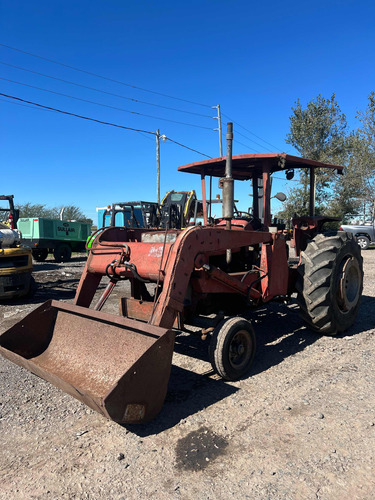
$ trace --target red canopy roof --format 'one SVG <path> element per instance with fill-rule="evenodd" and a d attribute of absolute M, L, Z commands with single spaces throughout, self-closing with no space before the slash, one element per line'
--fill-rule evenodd
<path fill-rule="evenodd" d="M 262 169 L 268 166 L 270 173 L 297 168 L 308 168 L 310 167 L 334 169 L 341 173 L 344 167 L 343 166 L 328 164 L 282 153 L 267 153 L 263 154 L 258 154 L 236 155 L 232 156 L 232 178 L 240 180 L 246 180 L 255 176 L 260 177 L 262 173 Z M 225 177 L 225 171 L 226 157 L 220 157 L 180 166 L 178 170 L 184 172 L 207 175 L 217 177 Z"/>

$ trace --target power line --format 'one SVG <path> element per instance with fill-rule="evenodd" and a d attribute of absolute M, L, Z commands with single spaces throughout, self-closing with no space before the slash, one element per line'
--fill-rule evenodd
<path fill-rule="evenodd" d="M 177 121 L 146 114 L 128 110 L 119 107 L 108 105 L 94 101 L 89 100 L 81 98 L 58 92 L 32 85 L 17 81 L 1 77 L 0 79 L 9 82 L 39 90 L 57 95 L 63 96 L 68 98 L 100 106 L 117 110 L 128 113 L 146 117 L 165 121 L 178 124 L 209 130 L 214 130 L 208 127 Z"/>
<path fill-rule="evenodd" d="M 237 143 L 243 146 L 248 149 L 250 149 L 256 153 L 258 153 L 258 151 L 253 148 L 252 148 L 245 144 L 241 142 L 236 139 L 233 139 L 233 142 Z"/>
<path fill-rule="evenodd" d="M 64 114 L 99 123 L 112 126 L 123 129 L 141 132 L 149 134 L 156 135 L 156 133 L 139 129 L 137 129 L 107 122 L 89 117 L 87 117 L 55 108 L 48 106 L 43 105 L 35 102 L 26 100 L 18 97 L 5 94 L 0 92 L 0 95 L 8 98 L 23 102 L 24 103 L 31 104 L 38 107 L 50 110 L 60 113 Z"/>
<path fill-rule="evenodd" d="M 138 133 L 138 134 L 145 138 L 154 142 L 154 139 L 148 135 L 143 134 L 145 133 L 139 132 Z"/>
<path fill-rule="evenodd" d="M 200 154 L 210 159 L 212 159 L 212 157 L 202 153 L 196 150 L 186 146 L 178 142 L 173 140 L 168 137 L 167 136 L 167 140 L 187 149 Z"/>
<path fill-rule="evenodd" d="M 6 44 L 0 43 L 0 46 L 43 60 L 86 74 L 122 85 L 146 92 L 180 101 L 204 107 L 211 108 L 211 105 L 204 104 L 158 92 L 133 85 L 95 73 L 91 72 L 48 58 L 17 48 L 11 46 Z M 8 64 L 10 66 L 44 76 L 68 83 L 78 85 L 93 90 L 101 92 L 148 105 L 169 109 L 174 111 L 197 115 L 198 116 L 213 118 L 210 116 L 201 114 L 155 104 L 118 95 L 99 90 L 94 88 L 88 87 L 47 75 Z M 257 135 L 239 123 L 233 120 L 227 115 L 223 113 L 224 116 L 241 128 L 271 147 L 276 149 L 276 151 L 283 149 L 276 146 Z M 259 144 L 244 135 L 242 136 L 258 145 Z M 261 144 L 260 147 L 265 148 Z"/>
<path fill-rule="evenodd" d="M 40 111 L 44 111 L 54 113 L 54 111 L 49 109 L 41 108 L 17 102 L 11 101 L 4 99 L 0 99 L 1 102 L 3 102 L 14 105 L 25 107 L 31 109 Z M 142 132 L 136 131 L 137 133 L 143 137 L 147 138 L 149 140 L 153 141 L 155 140 Z"/>
<path fill-rule="evenodd" d="M 202 117 L 209 118 L 213 118 L 209 115 L 205 115 L 198 113 L 193 112 L 170 107 L 144 101 L 132 98 L 118 94 L 106 91 L 67 80 L 43 73 L 28 69 L 23 67 L 0 61 L 0 64 L 17 69 L 34 74 L 41 76 L 72 85 L 104 94 L 127 100 L 134 102 L 139 103 L 170 110 Z"/>
<path fill-rule="evenodd" d="M 23 99 L 18 97 L 5 94 L 0 92 L 0 96 L 19 101 L 23 103 L 30 104 L 38 107 L 57 112 L 63 114 L 75 117 L 102 124 L 111 126 L 122 129 L 129 130 L 146 134 L 154 135 L 157 136 L 156 132 L 154 132 L 138 129 L 100 120 L 89 117 L 84 116 L 62 110 Z M 184 148 L 195 152 L 199 154 L 208 158 L 212 158 L 211 157 L 174 140 L 166 136 L 166 139 Z"/>
<path fill-rule="evenodd" d="M 242 125 L 237 122 L 233 120 L 227 115 L 223 113 L 222 113 L 224 116 L 237 125 L 249 133 L 263 142 L 276 149 L 276 151 L 280 151 L 281 149 L 277 146 L 276 146 L 269 142 L 265 140 L 259 136 L 255 134 L 251 131 Z"/>
<path fill-rule="evenodd" d="M 260 147 L 260 148 L 268 150 L 269 152 L 273 152 L 273 151 L 266 147 L 251 139 L 240 132 L 236 131 L 236 135 L 237 134 L 249 140 Z"/>
<path fill-rule="evenodd" d="M 59 109 L 46 106 L 30 101 L 25 100 L 14 96 L 10 96 L 2 93 L 0 93 L 3 96 L 11 99 L 15 99 L 26 103 L 32 104 L 32 106 L 16 102 L 8 101 L 4 99 L 0 99 L 3 102 L 14 104 L 32 109 L 41 109 L 46 110 L 52 112 L 58 112 L 72 116 L 96 122 L 102 124 L 109 125 L 137 132 L 143 134 L 157 135 L 155 132 L 145 131 L 119 125 L 91 118 L 60 110 Z M 195 152 L 201 155 L 211 159 L 212 157 L 207 155 L 176 141 L 175 141 L 168 137 L 165 138 L 173 143 L 191 151 Z M 237 140 L 233 138 L 233 141 L 247 148 L 250 147 Z M 273 176 L 273 178 L 280 180 L 287 181 L 287 180 L 280 177 Z M 301 182 L 297 179 L 290 179 L 295 182 Z M 259 152 L 253 148 L 249 148 L 256 153 Z M 38 108 L 33 107 L 37 106 Z"/>
<path fill-rule="evenodd" d="M 41 108 L 36 108 L 33 106 L 12 101 L 11 101 L 4 99 L 0 99 L 0 101 L 10 104 L 25 107 L 31 109 L 44 111 L 51 112 L 53 111 Z"/>
<path fill-rule="evenodd" d="M 22 53 L 65 67 L 86 74 L 119 84 L 132 88 L 146 92 L 176 100 L 204 107 L 211 108 L 211 106 L 181 98 L 175 97 L 170 95 L 147 89 L 130 84 L 100 75 L 95 73 L 80 69 L 58 61 L 40 56 L 33 53 L 22 50 L 5 44 L 0 43 L 0 46 Z"/>
<path fill-rule="evenodd" d="M 298 179 L 289 179 L 289 180 L 285 178 L 285 179 L 273 175 L 272 178 L 288 182 L 291 181 L 296 182 L 300 182 L 300 180 Z"/>

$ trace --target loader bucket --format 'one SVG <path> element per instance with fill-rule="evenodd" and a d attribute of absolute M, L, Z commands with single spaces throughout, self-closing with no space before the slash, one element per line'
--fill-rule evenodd
<path fill-rule="evenodd" d="M 17 324 L 0 336 L 0 351 L 3 356 L 67 392 L 108 418 L 120 423 L 138 423 L 150 420 L 158 414 L 164 402 L 170 373 L 174 342 L 174 332 L 169 330 L 126 318 L 56 301 L 48 301 L 36 309 Z"/>

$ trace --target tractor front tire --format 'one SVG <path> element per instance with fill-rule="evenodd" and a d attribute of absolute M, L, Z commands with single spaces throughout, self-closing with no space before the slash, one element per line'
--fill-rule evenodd
<path fill-rule="evenodd" d="M 298 294 L 297 299 L 302 317 L 311 328 L 324 335 L 335 335 L 348 329 L 354 322 L 359 308 L 363 286 L 363 263 L 359 247 L 352 234 L 344 232 L 330 232 L 332 233 L 319 234 L 309 242 L 305 250 L 301 252 L 301 262 L 297 269 L 298 275 L 296 286 Z"/>
<path fill-rule="evenodd" d="M 250 322 L 240 317 L 233 317 L 224 320 L 214 329 L 209 346 L 209 357 L 213 368 L 223 379 L 232 381 L 237 380 L 247 374 L 250 369 L 254 359 L 256 347 L 256 340 L 253 328 Z"/>

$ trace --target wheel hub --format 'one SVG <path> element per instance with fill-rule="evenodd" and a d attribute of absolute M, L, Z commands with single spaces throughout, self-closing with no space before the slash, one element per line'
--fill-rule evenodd
<path fill-rule="evenodd" d="M 361 278 L 360 268 L 357 260 L 349 256 L 343 264 L 341 272 L 339 276 L 339 295 L 338 300 L 340 308 L 343 312 L 348 312 L 356 305 L 359 299 Z"/>
<path fill-rule="evenodd" d="M 361 248 L 361 249 L 365 249 L 367 247 L 366 240 L 365 240 L 362 238 L 358 238 L 357 242 L 358 244 Z"/>
<path fill-rule="evenodd" d="M 246 331 L 238 331 L 234 336 L 231 342 L 229 356 L 230 362 L 236 369 L 240 368 L 248 362 L 248 359 L 251 355 L 250 343 L 251 343 L 250 337 Z"/>

